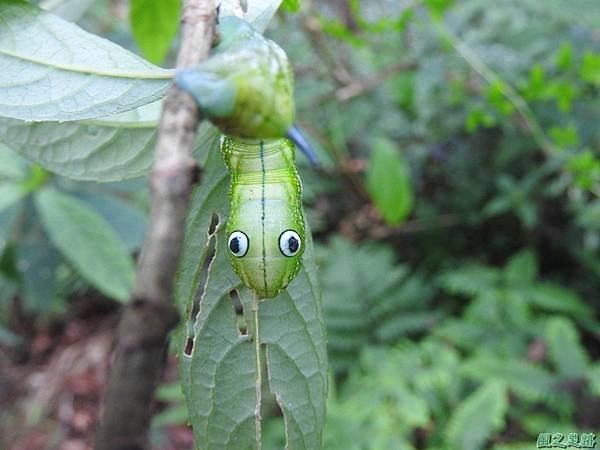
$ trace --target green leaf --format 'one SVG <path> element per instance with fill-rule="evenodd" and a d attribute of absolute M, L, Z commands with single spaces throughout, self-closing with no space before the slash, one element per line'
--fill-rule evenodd
<path fill-rule="evenodd" d="M 301 4 L 300 0 L 283 0 L 281 7 L 284 10 L 291 12 L 298 12 L 300 9 Z"/>
<path fill-rule="evenodd" d="M 587 376 L 591 392 L 596 396 L 600 398 L 600 363 L 597 363 L 591 366 L 590 366 L 587 372 Z"/>
<path fill-rule="evenodd" d="M 366 181 L 368 190 L 377 208 L 381 213 L 385 221 L 391 225 L 398 225 L 409 215 L 413 202 L 413 195 L 407 166 L 401 154 L 390 141 L 382 139 L 376 142 L 372 149 Z"/>
<path fill-rule="evenodd" d="M 487 440 L 492 437 L 494 432 L 502 428 L 504 424 L 504 418 L 508 405 L 506 391 L 503 384 L 490 380 L 479 388 L 462 402 L 453 413 L 448 424 L 448 439 L 455 448 L 463 450 L 476 450 L 481 449 Z"/>
<path fill-rule="evenodd" d="M 572 124 L 564 127 L 555 126 L 551 127 L 549 133 L 552 138 L 558 147 L 563 148 L 578 148 L 580 140 L 577 131 L 576 127 Z"/>
<path fill-rule="evenodd" d="M 95 209 L 109 224 L 119 238 L 125 245 L 128 251 L 132 252 L 140 248 L 145 234 L 147 223 L 147 219 L 144 213 L 131 203 L 123 200 L 116 196 L 99 193 L 85 193 L 80 196 L 84 201 Z"/>
<path fill-rule="evenodd" d="M 18 202 L 22 198 L 26 195 L 26 191 L 24 190 L 22 185 L 11 181 L 7 181 L 5 182 L 0 182 L 0 212 L 8 208 Z"/>
<path fill-rule="evenodd" d="M 544 94 L 546 90 L 546 86 L 545 73 L 543 66 L 540 64 L 536 64 L 530 69 L 529 76 L 529 80 L 528 84 L 524 89 L 524 94 L 527 99 L 532 100 L 541 98 Z"/>
<path fill-rule="evenodd" d="M 225 224 L 229 206 L 228 192 L 229 180 L 219 148 L 219 135 L 214 128 L 204 126 L 197 157 L 203 161 L 205 177 L 201 186 L 194 191 L 187 223 L 175 297 L 185 318 L 178 337 L 181 380 L 197 442 L 200 449 L 255 449 L 260 436 L 260 392 L 257 388 L 257 362 L 254 341 L 254 326 L 250 326 L 248 335 L 240 331 L 230 295 L 233 290 L 239 291 L 244 307 L 245 323 L 253 323 L 247 290 L 240 288 L 241 282 L 232 269 L 226 249 Z M 303 260 L 303 269 L 286 291 L 273 300 L 261 302 L 259 310 L 259 330 L 267 371 L 263 376 L 278 400 L 285 417 L 289 449 L 319 449 L 322 438 L 327 387 L 327 368 L 324 331 L 312 252 L 312 241 L 308 240 Z M 202 292 L 198 316 L 190 317 L 198 291 Z M 217 227 L 211 231 L 211 220 L 218 218 Z M 193 348 L 185 347 L 193 336 Z"/>
<path fill-rule="evenodd" d="M 533 304 L 542 309 L 555 312 L 571 314 L 574 316 L 582 316 L 584 317 L 593 316 L 593 310 L 581 300 L 579 296 L 574 292 L 555 284 L 547 282 L 548 283 L 541 283 L 530 289 L 528 293 Z"/>
<path fill-rule="evenodd" d="M 572 67 L 573 63 L 573 49 L 570 43 L 564 41 L 561 45 L 557 53 L 556 58 L 556 66 L 560 69 L 564 71 L 568 70 Z"/>
<path fill-rule="evenodd" d="M 20 179 L 25 178 L 27 170 L 27 163 L 21 157 L 11 150 L 0 143 L 0 179 L 6 178 L 11 179 Z"/>
<path fill-rule="evenodd" d="M 576 219 L 578 225 L 582 227 L 587 229 L 596 230 L 600 229 L 600 200 L 595 200 L 585 205 L 578 213 Z"/>
<path fill-rule="evenodd" d="M 445 290 L 453 294 L 462 294 L 468 296 L 475 296 L 486 292 L 494 288 L 500 279 L 501 273 L 495 268 L 476 265 L 467 265 L 445 273 L 439 277 L 439 282 Z"/>
<path fill-rule="evenodd" d="M 94 286 L 109 297 L 123 301 L 127 299 L 133 284 L 134 272 L 134 265 L 123 244 L 105 220 L 90 207 L 81 201 L 69 195 L 48 188 L 36 193 L 36 206 L 42 222 L 51 240 L 54 244 L 81 275 Z"/>
<path fill-rule="evenodd" d="M 0 116 L 29 121 L 61 121 L 93 118 L 126 111 L 156 100 L 163 96 L 170 83 L 173 73 L 155 66 L 110 41 L 88 33 L 77 26 L 21 0 L 5 0 L 0 3 L 0 15 L 2 22 L 0 35 Z"/>
<path fill-rule="evenodd" d="M 39 3 L 39 7 L 61 17 L 62 18 L 71 22 L 77 22 L 82 18 L 95 1 L 93 0 L 44 0 Z"/>
<path fill-rule="evenodd" d="M 130 111 L 104 119 L 98 119 L 73 122 L 27 122 L 11 119 L 0 119 L 0 140 L 16 152 L 53 172 L 74 179 L 102 181 L 115 181 L 136 177 L 146 174 L 151 166 L 156 135 L 156 129 L 161 102 L 155 102 Z"/>
<path fill-rule="evenodd" d="M 535 254 L 530 250 L 523 250 L 510 258 L 504 270 L 504 277 L 509 284 L 530 284 L 534 282 L 538 274 L 538 263 Z"/>
<path fill-rule="evenodd" d="M 281 4 L 282 0 L 246 0 L 247 6 L 245 12 L 239 10 L 240 0 L 223 0 L 220 4 L 220 12 L 222 16 L 233 15 L 239 15 L 256 29 L 262 33 L 265 29 Z"/>
<path fill-rule="evenodd" d="M 555 379 L 547 370 L 529 363 L 513 359 L 504 359 L 490 355 L 486 356 L 480 356 L 472 358 L 463 365 L 462 370 L 467 377 L 483 382 L 490 380 L 498 381 L 506 385 L 519 396 L 526 400 L 535 401 L 548 401 L 557 397 Z"/>
<path fill-rule="evenodd" d="M 548 319 L 545 329 L 545 340 L 548 346 L 549 355 L 554 365 L 557 369 L 560 375 L 567 378 L 579 378 L 583 377 L 588 365 L 588 359 L 585 351 L 580 342 L 579 334 L 575 326 L 568 318 L 557 316 L 552 318 Z"/>
<path fill-rule="evenodd" d="M 134 37 L 145 55 L 150 61 L 158 64 L 163 60 L 170 47 L 178 29 L 181 4 L 181 0 L 131 0 L 130 5 L 130 21 Z"/>
<path fill-rule="evenodd" d="M 583 80 L 587 82 L 596 86 L 600 86 L 600 54 L 594 52 L 588 49 L 584 54 L 582 63 L 580 71 L 580 75 Z"/>
<path fill-rule="evenodd" d="M 573 175 L 575 180 L 575 184 L 583 189 L 592 189 L 600 179 L 600 161 L 592 150 L 587 149 L 570 158 L 567 164 L 567 168 Z"/>

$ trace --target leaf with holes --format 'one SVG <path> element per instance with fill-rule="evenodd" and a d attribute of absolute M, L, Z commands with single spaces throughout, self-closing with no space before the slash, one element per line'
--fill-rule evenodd
<path fill-rule="evenodd" d="M 276 397 L 285 418 L 289 450 L 321 448 L 327 388 L 327 367 L 324 330 L 311 241 L 307 242 L 303 269 L 287 290 L 276 298 L 260 303 L 258 317 L 260 340 L 260 365 L 253 340 L 255 327 L 250 295 L 232 270 L 226 248 L 225 224 L 227 219 L 229 178 L 219 148 L 219 133 L 205 126 L 197 157 L 204 163 L 205 180 L 193 194 L 186 230 L 176 292 L 177 302 L 185 319 L 177 338 L 180 357 L 180 372 L 191 421 L 200 449 L 259 449 L 260 435 L 261 387 L 266 389 L 267 379 L 270 390 Z M 242 300 L 244 315 L 238 315 L 232 304 L 232 296 Z M 265 377 L 259 377 L 263 364 L 267 365 Z"/>
<path fill-rule="evenodd" d="M 116 44 L 87 32 L 77 26 L 21 0 L 5 0 L 0 3 L 0 68 L 0 116 L 29 121 L 62 121 L 95 118 L 132 109 L 156 100 L 163 96 L 171 81 L 172 71 L 162 69 L 129 52 Z"/>
<path fill-rule="evenodd" d="M 147 173 L 151 165 L 155 143 L 156 127 L 160 110 L 161 102 L 156 102 L 107 118 L 68 122 L 26 122 L 18 120 L 0 118 L 0 140 L 7 146 L 23 156 L 53 172 L 74 179 L 102 181 L 116 181 L 140 176 Z"/>

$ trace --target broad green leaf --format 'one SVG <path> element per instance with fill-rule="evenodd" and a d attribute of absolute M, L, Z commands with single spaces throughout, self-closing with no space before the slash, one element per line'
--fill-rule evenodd
<path fill-rule="evenodd" d="M 301 4 L 301 0 L 283 0 L 281 7 L 284 10 L 292 12 L 298 12 L 300 9 Z"/>
<path fill-rule="evenodd" d="M 241 12 L 241 17 L 252 25 L 256 29 L 260 31 L 264 31 L 272 18 L 281 4 L 282 0 L 246 0 L 247 5 L 246 10 Z M 239 5 L 241 0 L 223 0 L 220 5 L 221 16 L 234 15 L 240 15 Z"/>
<path fill-rule="evenodd" d="M 391 142 L 382 139 L 377 141 L 373 147 L 370 159 L 367 175 L 367 188 L 377 208 L 381 213 L 385 221 L 391 225 L 398 225 L 407 217 L 411 210 L 413 201 L 413 195 L 408 170 L 402 155 Z"/>
<path fill-rule="evenodd" d="M 4 182 L 0 182 L 0 212 L 8 208 L 18 202 L 22 198 L 26 195 L 26 191 L 20 183 L 16 183 L 12 181 L 6 181 Z"/>
<path fill-rule="evenodd" d="M 468 397 L 456 408 L 451 417 L 447 428 L 449 441 L 455 448 L 463 450 L 479 450 L 492 435 L 503 426 L 508 404 L 506 390 L 503 384 L 493 381 L 488 381 Z"/>
<path fill-rule="evenodd" d="M 106 118 L 72 122 L 27 122 L 11 119 L 0 119 L 0 141 L 23 156 L 51 171 L 70 178 L 83 180 L 114 181 L 145 175 L 151 166 L 155 141 L 156 129 L 161 102 L 155 102 L 136 109 Z"/>
<path fill-rule="evenodd" d="M 299 449 L 308 450 L 320 448 L 325 417 L 325 404 L 327 393 L 327 362 L 325 334 L 320 302 L 320 296 L 310 234 L 307 234 L 307 248 L 303 258 L 303 269 L 284 292 L 272 301 L 263 302 L 260 306 L 260 332 L 261 342 L 266 346 L 266 361 L 270 388 L 283 412 L 286 426 L 287 448 L 292 450 Z"/>
<path fill-rule="evenodd" d="M 0 116 L 29 121 L 61 121 L 93 118 L 126 111 L 156 100 L 164 95 L 172 77 L 172 71 L 161 69 L 107 40 L 86 32 L 77 26 L 21 0 L 3 0 L 0 4 L 0 68 Z"/>
<path fill-rule="evenodd" d="M 571 314 L 577 317 L 589 317 L 593 316 L 593 312 L 591 308 L 583 302 L 577 294 L 559 285 L 548 282 L 544 282 L 537 285 L 529 290 L 529 294 L 532 304 L 542 309 L 555 312 Z"/>
<path fill-rule="evenodd" d="M 587 357 L 584 347 L 581 345 L 578 331 L 574 325 L 569 319 L 560 316 L 556 316 L 547 321 L 545 329 L 545 339 L 551 360 L 561 376 L 568 378 L 580 378 L 584 376 L 588 364 Z"/>
<path fill-rule="evenodd" d="M 50 12 L 62 18 L 71 22 L 76 22 L 84 16 L 87 11 L 93 4 L 95 0 L 44 0 L 39 3 L 40 8 Z"/>
<path fill-rule="evenodd" d="M 587 82 L 596 86 L 600 86 L 600 54 L 594 52 L 588 49 L 584 54 L 582 63 L 580 71 L 580 75 L 583 80 Z"/>
<path fill-rule="evenodd" d="M 93 207 L 110 225 L 120 239 L 125 245 L 128 251 L 132 252 L 140 248 L 144 237 L 147 225 L 147 217 L 143 212 L 131 203 L 121 199 L 117 196 L 94 192 L 80 194 L 80 196 L 85 202 Z"/>
<path fill-rule="evenodd" d="M 170 48 L 178 29 L 181 4 L 181 0 L 131 0 L 130 5 L 130 21 L 133 34 L 138 44 L 147 58 L 152 62 L 157 64 L 161 62 Z"/>
<path fill-rule="evenodd" d="M 194 191 L 188 219 L 175 297 L 185 318 L 178 339 L 181 379 L 197 443 L 200 449 L 256 449 L 260 438 L 260 397 L 257 393 L 257 362 L 253 336 L 252 315 L 248 308 L 249 294 L 232 270 L 226 248 L 225 224 L 227 219 L 229 179 L 219 149 L 219 134 L 213 129 L 205 127 L 198 157 L 204 162 L 205 174 L 202 185 Z M 275 393 L 285 417 L 289 449 L 320 449 L 323 428 L 327 382 L 327 369 L 324 332 L 311 245 L 309 240 L 304 258 L 304 268 L 283 294 L 272 300 L 261 302 L 259 316 L 260 340 L 268 372 L 261 374 L 264 385 L 268 380 L 271 391 Z M 240 331 L 230 295 L 235 289 L 239 292 L 245 307 L 246 334 Z M 197 317 L 190 317 L 194 302 L 200 291 L 202 295 Z M 219 218 L 215 230 L 209 230 L 213 213 Z M 193 348 L 185 350 L 188 339 L 193 336 Z M 212 245 L 216 253 L 212 256 Z"/>
<path fill-rule="evenodd" d="M 24 178 L 26 174 L 27 162 L 7 147 L 0 143 L 0 179 L 6 178 L 13 179 L 17 179 Z"/>
<path fill-rule="evenodd" d="M 127 299 L 133 283 L 134 273 L 134 265 L 124 246 L 106 221 L 87 204 L 71 196 L 49 188 L 36 193 L 36 206 L 43 225 L 53 243 L 81 275 L 99 290 L 108 296 L 123 301 Z"/>
<path fill-rule="evenodd" d="M 535 254 L 530 250 L 524 250 L 512 256 L 504 269 L 504 274 L 506 281 L 510 284 L 530 284 L 534 282 L 538 274 L 538 263 Z"/>

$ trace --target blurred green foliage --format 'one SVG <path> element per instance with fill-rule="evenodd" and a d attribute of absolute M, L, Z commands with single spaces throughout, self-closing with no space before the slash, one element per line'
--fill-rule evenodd
<path fill-rule="evenodd" d="M 76 182 L 52 175 L 40 167 L 24 160 L 7 148 L 0 148 L 0 155 L 0 246 L 0 298 L 3 313 L 0 317 L 0 327 L 11 319 L 6 314 L 16 292 L 20 293 L 18 306 L 25 314 L 44 318 L 64 312 L 68 297 L 91 286 L 113 299 L 123 300 L 127 298 L 133 279 L 133 261 L 129 255 L 140 247 L 145 229 L 146 217 L 143 211 L 145 201 L 143 192 L 139 193 L 140 186 L 144 186 L 143 181 L 113 183 L 101 185 Z"/>

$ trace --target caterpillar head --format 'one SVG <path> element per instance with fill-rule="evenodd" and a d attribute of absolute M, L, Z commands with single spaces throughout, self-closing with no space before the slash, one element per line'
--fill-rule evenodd
<path fill-rule="evenodd" d="M 236 17 L 229 16 L 223 18 L 219 26 L 221 41 L 209 58 L 196 67 L 178 72 L 175 81 L 178 86 L 192 95 L 197 103 L 202 116 L 215 124 L 226 134 L 247 138 L 273 138 L 285 136 L 293 122 L 294 114 L 293 85 L 293 75 L 285 52 L 274 42 L 265 38 L 248 23 Z"/>
<path fill-rule="evenodd" d="M 300 268 L 305 245 L 305 234 L 302 216 L 296 216 L 289 206 L 279 201 L 273 201 L 270 205 L 266 205 L 264 218 L 261 209 L 261 201 L 255 202 L 249 201 L 240 205 L 239 212 L 232 211 L 227 228 L 227 250 L 231 256 L 232 266 L 246 286 L 263 298 L 271 298 L 283 291 L 297 274 Z"/>

